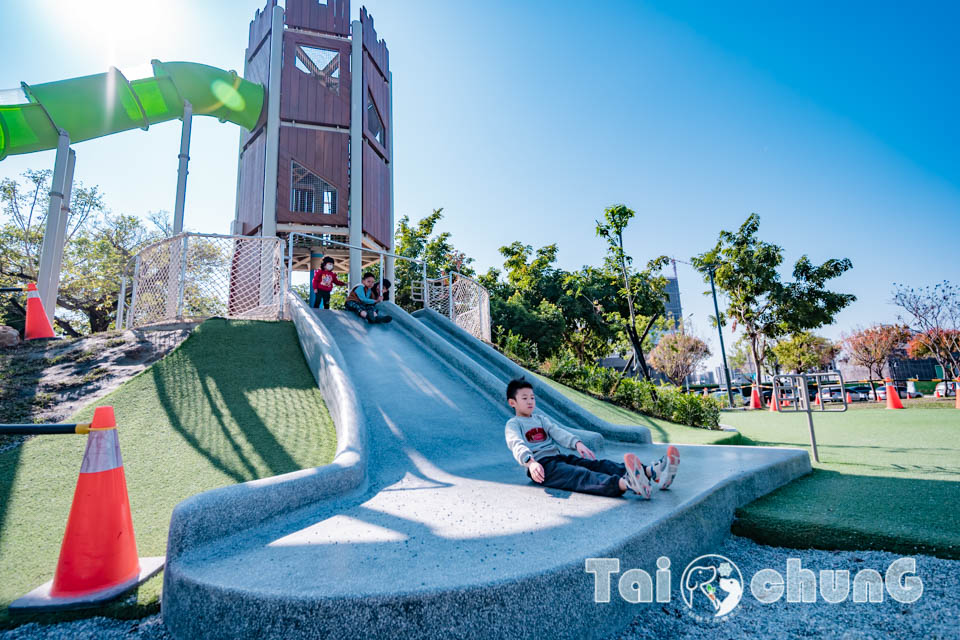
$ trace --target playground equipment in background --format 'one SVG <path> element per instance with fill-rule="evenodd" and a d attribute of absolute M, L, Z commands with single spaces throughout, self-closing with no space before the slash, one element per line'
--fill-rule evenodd
<path fill-rule="evenodd" d="M 773 377 L 773 391 L 771 403 L 779 403 L 781 411 L 792 411 L 796 412 L 805 411 L 807 415 L 812 452 L 815 462 L 820 462 L 816 440 L 812 412 L 814 407 L 823 412 L 843 412 L 847 410 L 847 399 L 843 392 L 844 384 L 842 375 L 838 370 L 828 372 L 800 374 L 781 374 Z M 834 389 L 838 390 L 842 405 L 833 404 L 830 409 L 825 402 L 811 403 L 809 390 L 811 381 L 818 389 L 817 400 L 821 393 L 831 394 Z"/>
<path fill-rule="evenodd" d="M 0 433 L 36 435 L 70 433 L 89 434 L 57 565 L 53 579 L 10 604 L 10 612 L 48 611 L 91 607 L 113 598 L 141 583 L 159 571 L 164 563 L 164 557 L 138 558 L 135 538 L 113 407 L 96 407 L 91 423 L 47 425 L 0 425 Z"/>
<path fill-rule="evenodd" d="M 9 155 L 57 149 L 39 266 L 38 289 L 48 321 L 53 323 L 76 158 L 71 144 L 138 128 L 145 130 L 151 125 L 176 119 L 183 119 L 174 221 L 174 232 L 182 231 L 192 114 L 212 116 L 223 122 L 231 122 L 252 130 L 262 117 L 265 87 L 239 77 L 235 72 L 190 62 L 163 62 L 152 60 L 152 76 L 129 80 L 115 67 L 104 73 L 35 85 L 21 84 L 20 88 L 0 90 L 0 161 Z"/>

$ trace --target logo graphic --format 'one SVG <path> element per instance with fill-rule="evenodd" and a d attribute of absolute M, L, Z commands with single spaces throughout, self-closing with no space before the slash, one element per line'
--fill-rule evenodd
<path fill-rule="evenodd" d="M 540 427 L 529 429 L 525 434 L 527 441 L 532 442 L 540 442 L 546 440 L 546 431 Z"/>
<path fill-rule="evenodd" d="M 737 607 L 743 597 L 744 583 L 742 575 L 738 567 L 726 557 L 714 554 L 708 554 L 699 557 L 688 564 L 682 575 L 681 584 L 681 592 L 683 600 L 692 615 L 697 619 L 702 621 L 711 620 L 715 621 L 726 616 Z"/>

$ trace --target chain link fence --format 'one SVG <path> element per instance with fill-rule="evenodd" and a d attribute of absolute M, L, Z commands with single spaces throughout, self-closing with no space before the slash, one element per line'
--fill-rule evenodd
<path fill-rule="evenodd" d="M 460 327 L 472 335 L 486 342 L 491 343 L 491 323 L 489 291 L 477 281 L 458 273 L 452 273 L 440 279 L 426 279 L 427 307 L 447 316 Z"/>
<path fill-rule="evenodd" d="M 282 303 L 286 285 L 284 274 L 284 242 L 278 238 L 182 233 L 144 248 L 128 265 L 123 274 L 118 312 L 117 326 L 131 328 L 167 322 L 200 319 L 214 316 L 255 319 L 279 319 L 282 314 Z"/>

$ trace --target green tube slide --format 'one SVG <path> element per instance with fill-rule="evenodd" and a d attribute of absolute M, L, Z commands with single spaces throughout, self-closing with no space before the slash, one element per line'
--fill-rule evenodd
<path fill-rule="evenodd" d="M 22 84 L 20 89 L 0 90 L 0 161 L 8 156 L 56 148 L 59 128 L 67 131 L 72 143 L 96 138 L 136 128 L 147 130 L 150 125 L 183 117 L 184 101 L 191 103 L 194 115 L 207 115 L 254 130 L 264 106 L 264 89 L 262 85 L 244 80 L 234 72 L 191 62 L 163 62 L 152 60 L 153 76 L 129 81 L 115 67 L 104 73 L 37 85 Z"/>

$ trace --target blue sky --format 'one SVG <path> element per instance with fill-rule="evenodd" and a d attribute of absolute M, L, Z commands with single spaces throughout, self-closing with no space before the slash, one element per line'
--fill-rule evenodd
<path fill-rule="evenodd" d="M 603 244 L 594 236 L 594 221 L 608 204 L 624 202 L 639 212 L 627 237 L 628 250 L 640 261 L 662 253 L 686 259 L 712 245 L 720 229 L 737 227 L 752 210 L 762 215 L 761 237 L 784 246 L 788 264 L 805 252 L 814 260 L 849 256 L 855 268 L 834 284 L 859 300 L 821 333 L 835 339 L 856 325 L 897 319 L 889 300 L 893 281 L 919 285 L 957 276 L 954 253 L 960 233 L 959 91 L 956 80 L 960 43 L 948 33 L 960 16 L 954 3 L 900 3 L 642 2 L 371 0 L 366 3 L 390 48 L 395 84 L 396 212 L 417 218 L 442 205 L 456 246 L 475 258 L 479 269 L 502 265 L 496 248 L 518 239 L 535 246 L 558 243 L 560 266 L 569 269 L 602 260 Z M 3 3 L 4 40 L 0 41 L 0 89 L 100 72 L 112 63 L 122 69 L 159 59 L 196 61 L 242 71 L 247 26 L 260 0 L 207 1 L 167 0 L 162 11 L 149 2 L 38 0 L 30 3 Z M 170 123 L 77 145 L 79 179 L 102 186 L 112 210 L 139 214 L 173 207 L 180 124 Z M 225 233 L 234 210 L 238 129 L 207 118 L 195 119 L 186 219 L 188 228 Z M 712 308 L 703 285 L 687 266 L 678 266 L 684 311 L 705 338 Z M 52 165 L 51 152 L 10 158 L 0 164 L 0 176 Z"/>

